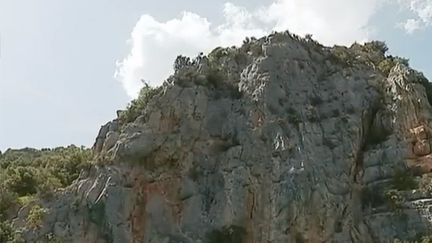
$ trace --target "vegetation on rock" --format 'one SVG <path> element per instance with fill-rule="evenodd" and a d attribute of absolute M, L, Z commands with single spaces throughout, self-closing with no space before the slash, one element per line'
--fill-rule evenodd
<path fill-rule="evenodd" d="M 77 179 L 82 169 L 87 169 L 92 158 L 92 151 L 89 149 L 72 145 L 67 147 L 60 147 L 52 149 L 44 149 L 40 150 L 28 148 L 17 150 L 9 149 L 0 155 L 0 242 L 5 242 L 14 239 L 16 230 L 8 219 L 15 214 L 18 209 L 23 206 L 30 205 L 34 202 L 45 199 L 50 196 L 55 190 L 69 186 L 73 181 Z M 27 218 L 28 227 L 39 227 L 44 215 L 48 211 L 36 204 L 29 211 Z"/>
<path fill-rule="evenodd" d="M 73 146 L 65 148 L 9 150 L 0 156 L 0 242 L 7 241 L 17 242 L 18 229 L 10 221 L 18 213 L 23 237 L 29 237 L 29 231 L 41 232 L 32 243 L 44 237 L 51 242 L 62 242 L 64 238 L 87 242 L 86 233 L 94 234 L 104 241 L 111 242 L 120 238 L 134 239 L 136 228 L 149 234 L 149 239 L 158 241 L 166 226 L 174 226 L 165 219 L 160 225 L 156 219 L 165 217 L 169 205 L 185 205 L 180 208 L 175 207 L 185 220 L 171 228 L 192 229 L 184 235 L 198 236 L 203 243 L 232 243 L 245 241 L 249 233 L 269 237 L 259 232 L 262 223 L 268 225 L 273 237 L 289 237 L 290 241 L 307 242 L 308 225 L 302 225 L 305 217 L 317 218 L 324 227 L 328 216 L 343 211 L 330 226 L 322 228 L 321 240 L 348 240 L 352 220 L 364 213 L 365 225 L 374 229 L 378 225 L 388 227 L 379 232 L 385 240 L 401 236 L 394 233 L 398 230 L 412 234 L 402 238 L 411 240 L 414 236 L 403 223 L 388 226 L 368 215 L 385 212 L 389 222 L 397 215 L 405 222 L 412 218 L 404 212 L 415 196 L 432 192 L 432 184 L 429 176 L 416 177 L 403 167 L 401 157 L 403 144 L 398 140 L 390 140 L 392 134 L 385 129 L 390 107 L 383 105 L 386 91 L 382 89 L 386 81 L 393 82 L 399 75 L 415 89 L 414 95 L 423 94 L 421 84 L 425 87 L 428 98 L 432 100 L 432 87 L 425 77 L 408 68 L 393 68 L 399 64 L 408 65 L 408 60 L 387 55 L 388 48 L 384 42 L 375 41 L 349 46 L 326 47 L 313 40 L 310 34 L 304 38 L 284 32 L 257 39 L 248 37 L 241 47 L 216 48 L 206 56 L 201 53 L 194 59 L 179 55 L 174 63 L 174 73 L 161 87 L 155 88 L 146 85 L 124 111 L 118 112 L 118 119 L 102 127 L 97 139 L 95 154 L 102 153 L 101 160 L 114 161 L 117 167 L 104 165 L 94 169 L 87 179 L 74 184 L 48 204 L 46 203 L 57 189 L 67 187 L 76 179 L 92 158 L 90 150 Z M 82 232 L 71 232 L 70 236 L 45 234 L 58 225 L 52 219 L 59 219 L 73 230 L 85 223 L 92 226 Z M 160 110 L 165 114 L 193 114 L 164 120 L 162 130 L 159 122 L 153 122 L 152 113 Z M 273 212 L 278 212 L 279 218 L 293 218 L 292 222 L 284 222 L 279 226 L 272 226 Z M 169 97 L 177 97 L 184 105 L 173 106 L 163 98 L 164 93 Z M 145 166 L 118 166 L 126 161 L 141 161 Z M 227 217 L 249 229 L 236 225 L 220 225 Z M 271 194 L 260 197 L 263 183 L 271 190 Z M 196 227 L 196 215 L 202 215 L 206 222 Z M 230 213 L 220 217 L 217 213 L 227 205 Z M 399 110 L 407 115 L 411 112 L 402 102 Z M 250 217 L 244 222 L 244 209 L 250 207 Z M 196 92 L 183 92 L 184 100 L 175 93 L 182 89 Z M 361 238 L 363 242 L 371 242 L 372 233 Z M 363 212 L 357 212 L 357 203 L 360 199 Z M 142 225 L 142 221 L 151 223 L 154 230 Z M 309 201 L 311 210 L 301 205 Z M 65 213 L 74 217 L 61 219 Z M 158 170 L 161 163 L 170 165 Z M 303 156 L 311 157 L 303 164 Z M 181 211 L 188 207 L 198 210 Z M 263 202 L 269 195 L 273 200 Z M 211 229 L 207 233 L 199 229 Z"/>
<path fill-rule="evenodd" d="M 46 193 L 50 191 L 70 185 L 79 175 L 80 171 L 88 166 L 92 156 L 90 149 L 77 147 L 72 145 L 67 147 L 60 147 L 53 149 L 45 149 L 39 150 L 26 148 L 21 150 L 9 150 L 0 156 L 0 188 L 21 197 L 30 195 Z"/>
<path fill-rule="evenodd" d="M 372 66 L 386 76 L 390 73 L 391 69 L 398 63 L 405 64 L 403 65 L 409 66 L 409 62 L 408 59 L 390 55 L 387 55 L 388 48 L 385 42 L 377 41 L 373 41 L 362 44 L 355 43 L 350 47 L 338 46 L 332 47 L 331 52 L 333 57 L 332 60 L 341 65 L 348 67 L 352 66 L 358 63 L 365 63 Z"/>
<path fill-rule="evenodd" d="M 120 112 L 119 119 L 120 124 L 123 125 L 134 121 L 142 112 L 147 105 L 150 100 L 156 95 L 160 93 L 162 89 L 162 85 L 161 87 L 154 88 L 150 86 L 146 83 L 145 85 L 140 91 L 138 98 L 135 99 L 130 102 L 126 109 L 126 110 Z"/>
<path fill-rule="evenodd" d="M 39 205 L 34 205 L 30 210 L 27 216 L 27 225 L 29 228 L 36 229 L 41 227 L 42 225 L 43 220 L 44 216 L 48 213 L 48 210 L 44 208 Z"/>
<path fill-rule="evenodd" d="M 401 170 L 397 170 L 395 173 L 395 174 L 392 179 L 392 183 L 393 189 L 401 191 L 408 190 L 412 190 L 418 188 L 418 184 L 414 177 L 409 171 Z"/>

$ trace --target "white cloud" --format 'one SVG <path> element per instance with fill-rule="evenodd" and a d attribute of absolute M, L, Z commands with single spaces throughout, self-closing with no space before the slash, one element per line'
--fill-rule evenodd
<path fill-rule="evenodd" d="M 418 18 L 426 24 L 431 24 L 432 20 L 432 0 L 412 0 L 410 5 L 410 9 L 416 14 L 417 14 Z"/>
<path fill-rule="evenodd" d="M 407 20 L 403 23 L 401 25 L 407 33 L 411 34 L 419 30 L 424 29 L 432 25 L 432 0 L 399 0 L 399 4 L 407 8 L 411 13 L 415 15 L 415 18 L 411 18 Z"/>
<path fill-rule="evenodd" d="M 180 18 L 171 20 L 164 23 L 159 22 L 149 15 L 143 15 L 137 23 L 132 32 L 130 42 L 131 48 L 131 52 L 123 61 L 118 63 L 118 67 L 115 75 L 122 83 L 128 95 L 132 97 L 136 97 L 142 85 L 140 80 L 144 79 L 152 85 L 159 85 L 171 73 L 173 61 L 178 54 L 191 55 L 196 55 L 198 51 L 207 48 L 211 40 L 210 23 L 204 18 L 192 13 L 184 12 Z"/>
<path fill-rule="evenodd" d="M 401 26 L 401 27 L 405 29 L 405 30 L 408 34 L 412 34 L 416 31 L 420 29 L 422 29 L 422 25 L 421 21 L 420 21 L 416 19 L 409 19 L 404 22 L 406 23 L 402 23 Z"/>
<path fill-rule="evenodd" d="M 287 29 L 302 36 L 307 33 L 313 34 L 314 38 L 327 45 L 336 44 L 347 44 L 357 41 L 367 40 L 370 34 L 369 21 L 383 0 L 329 0 L 325 1 L 307 0 L 277 0 L 273 4 L 251 11 L 227 2 L 224 7 L 224 22 L 220 25 L 214 26 L 205 18 L 193 13 L 185 12 L 179 17 L 165 22 L 160 22 L 148 15 L 143 15 L 137 23 L 132 32 L 130 41 L 131 52 L 124 60 L 118 63 L 116 78 L 121 81 L 128 95 L 132 97 L 136 96 L 142 84 L 139 79 L 144 79 L 154 86 L 159 85 L 172 73 L 172 65 L 176 56 L 180 54 L 190 56 L 196 56 L 200 51 L 207 52 L 217 46 L 224 46 L 239 45 L 246 36 L 252 36 L 259 37 L 267 34 L 273 30 L 281 31 Z"/>
<path fill-rule="evenodd" d="M 207 52 L 219 45 L 222 46 L 239 45 L 246 36 L 260 36 L 267 33 L 259 28 L 255 28 L 253 23 L 253 16 L 243 8 L 227 3 L 224 10 L 225 20 L 224 24 L 213 28 L 208 20 L 196 14 L 184 11 L 180 17 L 164 22 L 159 22 L 149 15 L 143 15 L 135 26 L 132 32 L 130 41 L 131 49 L 130 54 L 122 61 L 117 64 L 116 78 L 122 83 L 127 93 L 131 97 L 136 97 L 142 85 L 141 79 L 143 79 L 151 85 L 156 86 L 161 84 L 173 71 L 172 69 L 173 63 L 177 55 L 195 56 L 201 52 Z"/>
<path fill-rule="evenodd" d="M 215 33 L 216 42 L 220 45 L 224 46 L 237 45 L 241 44 L 245 37 L 249 36 L 256 36 L 256 37 L 265 35 L 269 33 L 269 29 L 264 26 L 260 26 L 261 24 L 257 13 L 253 12 L 250 12 L 246 9 L 235 5 L 231 3 L 226 3 L 224 7 L 224 11 L 225 23 L 215 28 Z"/>
<path fill-rule="evenodd" d="M 274 29 L 278 31 L 288 29 L 292 32 L 303 35 L 308 33 L 313 34 L 314 38 L 325 44 L 348 44 L 354 41 L 362 41 L 368 39 L 371 29 L 368 27 L 370 19 L 376 11 L 381 1 L 379 0 L 329 0 L 325 1 L 307 0 L 279 0 L 271 5 L 267 10 L 269 18 L 276 22 Z"/>

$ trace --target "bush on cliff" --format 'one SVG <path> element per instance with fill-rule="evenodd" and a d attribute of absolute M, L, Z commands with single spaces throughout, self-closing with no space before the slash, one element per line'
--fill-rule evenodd
<path fill-rule="evenodd" d="M 147 84 L 145 84 L 145 85 L 140 91 L 138 98 L 135 99 L 131 101 L 127 107 L 127 109 L 121 112 L 119 117 L 119 121 L 121 125 L 125 125 L 126 124 L 134 121 L 142 112 L 149 102 L 155 95 L 159 94 L 162 89 L 162 86 L 155 88 L 152 87 Z"/>
<path fill-rule="evenodd" d="M 4 153 L 0 155 L 0 220 L 4 220 L 8 211 L 12 208 L 17 206 L 22 202 L 26 202 L 30 198 L 45 197 L 57 189 L 66 187 L 72 183 L 78 177 L 81 170 L 87 168 L 92 158 L 91 150 L 83 147 L 78 147 L 72 146 L 38 150 L 34 149 L 8 150 Z"/>

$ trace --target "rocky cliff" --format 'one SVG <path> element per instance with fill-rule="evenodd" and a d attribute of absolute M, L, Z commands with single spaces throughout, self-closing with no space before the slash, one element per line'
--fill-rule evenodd
<path fill-rule="evenodd" d="M 405 60 L 385 55 L 386 49 L 382 43 L 355 44 L 350 47 L 324 47 L 309 37 L 302 38 L 286 33 L 276 33 L 260 39 L 247 39 L 242 47 L 218 48 L 207 56 L 201 55 L 192 60 L 184 57 L 177 58 L 174 75 L 155 91 L 131 122 L 118 118 L 101 127 L 94 146 L 95 162 L 91 170 L 82 172 L 79 179 L 66 189 L 58 192 L 52 199 L 39 202 L 47 211 L 40 228 L 24 230 L 22 236 L 29 242 L 45 239 L 62 242 L 223 243 L 346 242 L 386 242 L 419 240 L 432 234 L 432 179 L 427 175 L 432 169 L 431 139 L 432 135 L 432 111 L 429 96 L 430 85 L 422 75 L 408 67 Z M 28 209 L 22 208 L 13 223 L 22 226 Z"/>

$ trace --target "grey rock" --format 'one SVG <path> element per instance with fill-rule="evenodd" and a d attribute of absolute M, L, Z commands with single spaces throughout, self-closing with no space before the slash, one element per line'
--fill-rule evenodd
<path fill-rule="evenodd" d="M 404 202 L 397 210 L 385 198 L 397 170 L 408 170 L 414 165 L 429 166 L 427 145 L 430 139 L 431 109 L 423 84 L 417 81 L 418 73 L 398 63 L 387 77 L 365 61 L 359 60 L 350 65 L 334 61 L 331 48 L 286 34 L 277 33 L 262 39 L 252 41 L 248 50 L 227 49 L 217 61 L 227 75 L 221 88 L 209 85 L 175 83 L 164 86 L 164 93 L 148 104 L 140 118 L 120 129 L 116 121 L 101 127 L 94 149 L 98 157 L 105 151 L 112 150 L 111 164 L 96 166 L 53 200 L 45 203 L 51 212 L 45 223 L 45 229 L 25 236 L 30 242 L 45 233 L 52 232 L 66 242 L 212 242 L 211 237 L 228 235 L 242 238 L 242 242 L 260 243 L 305 242 L 391 242 L 395 239 L 412 240 L 431 231 L 430 194 L 401 191 Z M 209 68 L 209 60 L 205 58 L 195 69 L 204 74 Z M 427 127 L 423 135 L 413 135 L 412 129 L 421 126 Z M 239 63 L 229 53 L 248 55 Z M 416 156 L 412 146 L 419 140 L 422 146 Z M 228 91 L 241 91 L 241 97 L 234 95 Z"/>

